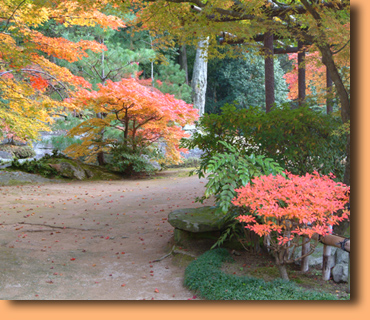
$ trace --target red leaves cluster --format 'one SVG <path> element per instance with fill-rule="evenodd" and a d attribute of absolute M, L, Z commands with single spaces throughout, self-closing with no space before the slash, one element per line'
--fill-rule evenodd
<path fill-rule="evenodd" d="M 31 75 L 30 77 L 30 81 L 32 86 L 34 89 L 38 89 L 39 91 L 43 91 L 47 88 L 49 84 L 47 80 L 46 80 L 40 76 L 35 76 Z"/>
<path fill-rule="evenodd" d="M 237 206 L 245 206 L 250 208 L 255 216 L 241 215 L 236 219 L 247 224 L 246 228 L 251 230 L 262 236 L 270 234 L 275 231 L 277 233 L 279 243 L 282 244 L 291 240 L 292 234 L 303 235 L 310 237 L 316 233 L 322 235 L 327 234 L 330 230 L 330 226 L 337 224 L 341 221 L 349 218 L 349 212 L 345 210 L 345 206 L 349 201 L 349 197 L 350 187 L 334 181 L 328 176 L 320 176 L 316 171 L 312 174 L 307 174 L 304 176 L 299 176 L 288 173 L 286 179 L 283 175 L 272 176 L 274 175 L 257 177 L 253 179 L 251 184 L 237 190 L 238 196 L 233 200 L 233 204 Z M 284 232 L 288 230 L 290 233 L 287 239 L 284 235 Z M 343 210 L 341 216 L 336 215 L 337 210 Z"/>
<path fill-rule="evenodd" d="M 79 42 L 75 43 L 64 38 L 55 38 L 47 37 L 36 31 L 32 31 L 32 41 L 36 44 L 36 48 L 50 55 L 60 59 L 63 59 L 70 62 L 74 62 L 79 60 L 83 57 L 87 57 L 86 49 L 89 49 L 95 52 L 98 52 L 102 50 L 107 50 L 106 46 L 95 41 L 81 40 Z"/>

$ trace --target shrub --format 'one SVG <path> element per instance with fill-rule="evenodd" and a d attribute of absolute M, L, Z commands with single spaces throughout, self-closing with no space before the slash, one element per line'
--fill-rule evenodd
<path fill-rule="evenodd" d="M 153 165 L 149 161 L 147 156 L 149 152 L 147 148 L 140 148 L 133 150 L 129 147 L 118 143 L 113 145 L 109 157 L 109 161 L 107 165 L 108 168 L 114 171 L 120 172 L 127 175 L 131 175 L 141 173 L 149 174 L 153 174 L 156 170 Z"/>
<path fill-rule="evenodd" d="M 212 114 L 205 114 L 198 123 L 197 127 L 199 132 L 194 133 L 191 139 L 182 139 L 182 146 L 191 149 L 197 147 L 204 151 L 202 158 L 203 167 L 216 152 L 222 153 L 226 151 L 225 146 L 217 143 L 223 141 L 236 148 L 239 152 L 248 156 L 252 154 L 261 155 L 274 159 L 281 167 L 294 174 L 303 175 L 307 172 L 311 173 L 315 170 L 322 174 L 333 173 L 341 182 L 344 172 L 344 161 L 346 157 L 346 144 L 345 133 L 337 130 L 341 127 L 340 118 L 334 115 L 328 115 L 303 107 L 292 110 L 287 106 L 275 108 L 267 114 L 258 108 L 238 109 L 234 105 L 225 104 L 220 115 Z"/>
<path fill-rule="evenodd" d="M 51 178 L 58 177 L 58 173 L 57 170 L 49 166 L 49 164 L 45 162 L 45 160 L 41 158 L 41 159 L 37 160 L 35 159 L 30 161 L 26 161 L 22 163 L 16 160 L 18 159 L 13 160 L 11 164 L 11 168 L 19 170 L 30 173 L 36 173 L 48 178 Z"/>
<path fill-rule="evenodd" d="M 336 182 L 327 176 L 320 176 L 316 171 L 313 175 L 298 176 L 287 173 L 287 176 L 277 175 L 262 176 L 254 178 L 251 183 L 237 190 L 238 196 L 232 201 L 234 205 L 246 208 L 248 214 L 240 215 L 236 220 L 246 223 L 245 227 L 261 236 L 268 237 L 270 242 L 268 246 L 275 258 L 276 264 L 282 278 L 288 280 L 285 264 L 296 261 L 293 254 L 296 248 L 301 246 L 300 241 L 301 235 L 310 239 L 316 235 L 323 236 L 329 234 L 332 226 L 349 218 L 349 211 L 344 209 L 349 200 L 350 188 L 342 183 Z M 306 255 L 311 253 L 316 249 L 314 244 Z M 338 213 L 340 209 L 342 211 L 340 215 Z"/>

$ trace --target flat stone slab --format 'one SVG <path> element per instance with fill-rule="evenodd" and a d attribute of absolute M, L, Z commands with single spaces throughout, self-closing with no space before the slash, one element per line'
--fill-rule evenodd
<path fill-rule="evenodd" d="M 218 231 L 222 229 L 225 225 L 226 221 L 226 216 L 221 214 L 216 214 L 216 207 L 212 206 L 204 206 L 206 207 L 192 208 L 180 209 L 170 212 L 168 218 L 168 222 L 174 227 L 178 229 L 196 233 L 201 232 Z"/>

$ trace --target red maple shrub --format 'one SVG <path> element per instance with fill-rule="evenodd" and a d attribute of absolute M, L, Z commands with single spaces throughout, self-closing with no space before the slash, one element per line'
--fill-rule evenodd
<path fill-rule="evenodd" d="M 317 235 L 323 236 L 330 233 L 331 226 L 349 218 L 349 211 L 344 208 L 349 201 L 349 194 L 350 188 L 344 184 L 332 180 L 333 176 L 321 176 L 316 172 L 303 176 L 299 176 L 286 172 L 286 177 L 279 175 L 260 176 L 255 178 L 246 186 L 236 190 L 239 195 L 231 201 L 234 205 L 246 208 L 249 213 L 236 217 L 240 222 L 245 223 L 245 227 L 268 240 L 268 247 L 272 252 L 282 278 L 288 279 L 285 264 L 304 257 L 294 258 L 293 254 L 295 249 L 301 246 L 300 241 L 301 236 L 317 240 Z M 314 251 L 316 245 L 312 245 L 309 254 Z"/>

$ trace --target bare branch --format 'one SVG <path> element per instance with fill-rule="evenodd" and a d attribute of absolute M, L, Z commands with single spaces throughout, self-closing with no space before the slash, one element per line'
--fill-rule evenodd
<path fill-rule="evenodd" d="M 336 51 L 332 52 L 333 55 L 338 53 L 342 51 L 350 42 L 350 38 L 341 48 Z"/>

